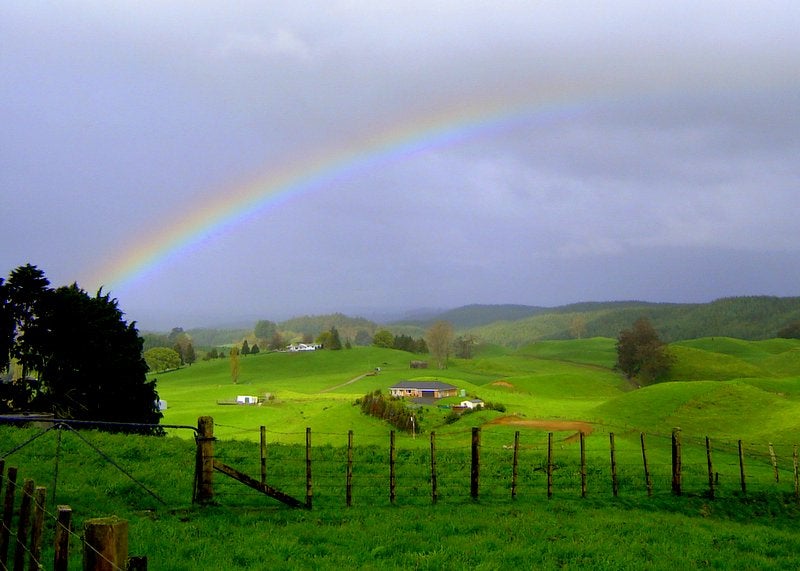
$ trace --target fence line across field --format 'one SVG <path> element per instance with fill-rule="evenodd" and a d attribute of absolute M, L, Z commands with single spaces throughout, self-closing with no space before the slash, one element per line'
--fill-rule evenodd
<path fill-rule="evenodd" d="M 556 494 L 558 484 L 579 480 L 580 497 L 587 497 L 589 488 L 588 481 L 608 475 L 607 485 L 614 497 L 618 496 L 625 485 L 625 491 L 644 489 L 650 497 L 663 482 L 668 481 L 670 494 L 679 495 L 686 493 L 685 478 L 693 477 L 691 493 L 714 498 L 719 492 L 721 475 L 725 473 L 726 487 L 730 490 L 731 473 L 735 468 L 739 490 L 747 494 L 746 447 L 759 463 L 766 461 L 771 465 L 775 484 L 781 483 L 781 472 L 793 482 L 792 493 L 800 502 L 800 485 L 798 478 L 797 445 L 791 445 L 792 467 L 780 465 L 776 449 L 789 450 L 789 446 L 777 447 L 769 443 L 768 452 L 755 454 L 752 446 L 736 441 L 736 461 L 714 463 L 712 440 L 705 438 L 706 457 L 700 461 L 691 461 L 684 456 L 681 430 L 676 428 L 668 437 L 656 434 L 653 439 L 669 438 L 671 449 L 669 461 L 649 457 L 647 435 L 640 432 L 640 444 L 635 449 L 627 439 L 620 447 L 614 432 L 608 432 L 608 466 L 597 468 L 588 463 L 585 433 L 579 433 L 579 462 L 566 477 L 560 478 L 561 462 L 575 462 L 568 452 L 556 447 L 553 432 L 547 433 L 546 445 L 529 444 L 523 448 L 519 430 L 514 433 L 513 446 L 482 445 L 480 428 L 472 428 L 469 460 L 449 461 L 437 444 L 441 437 L 434 432 L 429 434 L 430 448 L 428 452 L 420 448 L 404 449 L 418 462 L 427 452 L 427 469 L 422 483 L 419 469 L 414 475 L 416 481 L 412 484 L 398 482 L 413 477 L 403 473 L 403 461 L 399 460 L 395 431 L 389 433 L 388 447 L 383 456 L 376 457 L 374 444 L 369 446 L 364 461 L 354 445 L 354 432 L 348 431 L 345 452 L 328 444 L 321 448 L 327 455 L 322 458 L 312 452 L 310 428 L 306 430 L 306 458 L 282 456 L 275 466 L 268 462 L 267 430 L 262 426 L 259 463 L 262 468 L 262 483 L 266 482 L 268 472 L 272 481 L 290 484 L 303 476 L 300 467 L 305 466 L 306 488 L 305 507 L 310 509 L 314 492 L 343 493 L 345 506 L 352 506 L 356 486 L 366 488 L 365 495 L 371 498 L 387 496 L 390 504 L 397 503 L 400 491 L 409 490 L 418 495 L 426 482 L 429 486 L 428 496 L 433 504 L 443 498 L 441 483 L 453 479 L 453 473 L 465 480 L 462 496 L 473 500 L 488 496 L 496 498 L 506 494 L 516 500 L 523 486 L 528 493 L 538 472 L 543 473 L 546 497 L 551 498 Z M 496 465 L 487 466 L 488 462 L 507 462 L 510 475 L 491 473 Z M 722 441 L 721 453 L 730 454 L 730 441 Z M 704 471 L 704 486 L 699 487 L 696 482 Z M 449 447 L 443 450 L 464 452 L 464 448 Z M 531 455 L 545 455 L 531 463 Z M 482 485 L 482 480 L 490 482 L 491 490 Z M 641 456 L 634 462 L 631 458 L 634 453 Z M 521 467 L 523 455 L 529 463 Z M 592 451 L 596 457 L 598 450 L 594 447 Z M 324 474 L 313 478 L 318 471 Z"/>
<path fill-rule="evenodd" d="M 531 434 L 508 427 L 497 431 L 493 425 L 450 432 L 417 434 L 415 439 L 403 433 L 365 433 L 301 432 L 285 433 L 263 427 L 234 427 L 245 434 L 259 434 L 256 444 L 216 439 L 212 418 L 200 417 L 197 427 L 168 426 L 172 429 L 191 429 L 195 437 L 195 458 L 185 457 L 180 462 L 186 464 L 187 497 L 199 504 L 218 500 L 238 504 L 264 494 L 295 507 L 335 507 L 358 505 L 400 505 L 424 502 L 502 501 L 547 498 L 673 494 L 701 495 L 710 498 L 766 492 L 799 498 L 797 448 L 795 444 L 687 437 L 677 428 L 668 434 L 638 432 L 628 427 L 594 427 L 591 437 L 581 432 L 557 440 L 557 433 L 540 431 Z M 78 436 L 109 464 L 162 505 L 167 501 L 154 484 L 135 472 L 113 454 L 96 449 L 85 434 Z M 306 446 L 282 442 L 288 434 L 296 441 L 301 435 Z M 71 423 L 77 428 L 92 427 L 91 423 L 63 422 L 72 434 Z M 25 442 L 42 442 L 39 434 Z"/>

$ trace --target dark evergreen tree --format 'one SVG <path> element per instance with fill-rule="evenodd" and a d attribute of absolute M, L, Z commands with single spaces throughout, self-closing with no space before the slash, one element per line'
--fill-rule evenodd
<path fill-rule="evenodd" d="M 335 326 L 330 329 L 328 338 L 326 348 L 332 350 L 342 350 L 342 343 L 337 329 Z"/>
<path fill-rule="evenodd" d="M 41 410 L 51 410 L 57 417 L 97 421 L 157 424 L 162 416 L 158 409 L 158 398 L 155 382 L 146 380 L 147 365 L 142 355 L 142 342 L 134 323 L 126 323 L 116 301 L 100 291 L 93 298 L 75 284 L 53 290 L 40 270 L 29 265 L 13 271 L 7 283 L 11 285 L 10 310 L 14 316 L 15 330 L 12 353 L 23 367 L 23 378 L 17 380 L 15 390 L 27 394 L 26 405 Z M 140 432 L 163 433 L 159 427 L 142 427 L 135 430 Z"/>
<path fill-rule="evenodd" d="M 240 349 L 240 353 L 242 356 L 246 356 L 251 353 L 250 352 L 250 348 L 247 340 L 245 339 L 242 344 L 241 351 Z"/>
<path fill-rule="evenodd" d="M 256 343 L 255 342 L 250 351 L 252 355 L 253 354 L 257 354 L 260 353 L 260 349 L 258 344 Z"/>
<path fill-rule="evenodd" d="M 192 342 L 190 341 L 185 348 L 185 354 L 183 355 L 183 359 L 186 364 L 191 365 L 196 361 L 196 353 Z"/>

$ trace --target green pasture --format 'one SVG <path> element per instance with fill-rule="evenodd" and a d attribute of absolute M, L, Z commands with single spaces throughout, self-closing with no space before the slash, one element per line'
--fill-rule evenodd
<path fill-rule="evenodd" d="M 749 440 L 792 439 L 800 426 L 800 342 L 784 339 L 749 341 L 720 337 L 678 342 L 670 345 L 676 360 L 671 376 L 675 380 L 637 389 L 613 369 L 615 341 L 607 338 L 538 342 L 515 351 L 489 346 L 472 359 L 450 359 L 447 369 L 410 369 L 409 362 L 420 357 L 390 349 L 360 347 L 349 350 L 300 353 L 261 353 L 240 358 L 239 382 L 232 383 L 228 359 L 201 362 L 157 377 L 159 394 L 168 404 L 163 423 L 194 426 L 201 415 L 214 417 L 217 437 L 259 440 L 259 426 L 265 426 L 272 441 L 301 444 L 309 427 L 316 443 L 341 443 L 350 429 L 362 438 L 384 438 L 391 428 L 382 422 L 361 414 L 354 401 L 369 392 L 386 389 L 400 380 L 441 380 L 461 388 L 466 394 L 504 405 L 506 412 L 487 411 L 469 415 L 452 424 L 444 424 L 446 412 L 436 406 L 425 406 L 418 410 L 418 426 L 423 433 L 457 434 L 509 414 L 522 419 L 586 421 L 608 430 L 668 432 L 675 426 L 695 435 Z M 240 395 L 251 395 L 263 399 L 259 406 L 227 404 Z M 486 427 L 507 441 L 516 429 L 490 424 Z"/>

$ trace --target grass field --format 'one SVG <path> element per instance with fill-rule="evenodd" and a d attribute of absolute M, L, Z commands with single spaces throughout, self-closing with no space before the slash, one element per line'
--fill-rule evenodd
<path fill-rule="evenodd" d="M 293 510 L 219 475 L 216 506 L 199 507 L 190 503 L 195 456 L 192 430 L 174 428 L 166 439 L 92 433 L 37 436 L 36 429 L 0 428 L 5 462 L 53 491 L 52 503 L 72 504 L 78 524 L 87 517 L 116 514 L 131 522 L 131 553 L 148 555 L 152 569 L 278 569 L 359 568 L 478 569 L 541 568 L 655 569 L 696 568 L 783 569 L 800 567 L 796 529 L 799 514 L 792 483 L 792 453 L 800 426 L 800 343 L 784 340 L 750 342 L 721 338 L 676 343 L 675 381 L 636 390 L 613 370 L 614 340 L 601 338 L 575 341 L 542 342 L 513 351 L 493 347 L 471 360 L 452 360 L 446 371 L 410 369 L 408 353 L 376 348 L 297 354 L 261 354 L 242 358 L 239 383 L 232 384 L 228 360 L 210 361 L 158 376 L 159 393 L 168 404 L 163 423 L 193 427 L 201 415 L 214 417 L 218 458 L 257 478 L 259 426 L 267 426 L 269 483 L 301 499 L 305 491 L 304 431 L 310 426 L 313 444 L 314 510 Z M 444 380 L 484 400 L 505 404 L 506 412 L 482 411 L 445 425 L 445 411 L 430 406 L 419 410 L 421 435 L 397 434 L 397 498 L 393 504 L 388 495 L 388 425 L 361 414 L 355 399 L 404 379 Z M 677 498 L 670 493 L 670 431 L 681 426 L 684 448 L 685 495 Z M 469 497 L 470 437 L 473 426 L 481 427 L 481 497 L 476 501 Z M 581 421 L 592 429 L 586 438 L 588 496 L 580 498 L 579 449 L 571 422 Z M 344 507 L 346 439 L 352 429 L 355 443 L 353 507 Z M 713 438 L 718 498 L 708 498 L 704 436 Z M 440 497 L 434 506 L 430 494 L 430 432 L 436 432 Z M 651 498 L 646 494 L 641 465 L 640 433 L 645 431 L 655 490 Z M 546 498 L 546 445 L 549 432 L 554 433 L 554 497 Z M 612 496 L 609 466 L 609 433 L 616 434 L 619 496 Z M 512 442 L 520 430 L 519 477 L 516 500 L 510 496 Z M 239 395 L 267 395 L 275 398 L 259 406 L 221 405 Z M 748 484 L 746 495 L 739 488 L 738 440 L 745 442 Z M 776 483 L 767 448 L 770 443 L 778 455 L 780 481 Z"/>

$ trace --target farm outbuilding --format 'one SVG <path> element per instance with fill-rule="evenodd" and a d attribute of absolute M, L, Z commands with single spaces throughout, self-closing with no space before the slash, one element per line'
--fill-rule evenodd
<path fill-rule="evenodd" d="M 258 397 L 254 396 L 244 395 L 238 395 L 236 399 L 237 404 L 244 404 L 251 405 L 258 404 Z"/>
<path fill-rule="evenodd" d="M 433 399 L 437 400 L 443 398 L 456 396 L 458 392 L 458 388 L 450 384 L 439 381 L 401 381 L 390 387 L 390 392 L 392 396 L 401 397 L 413 397 Z"/>
<path fill-rule="evenodd" d="M 466 409 L 479 409 L 484 408 L 484 400 L 477 398 L 466 400 L 460 402 L 459 406 Z"/>

